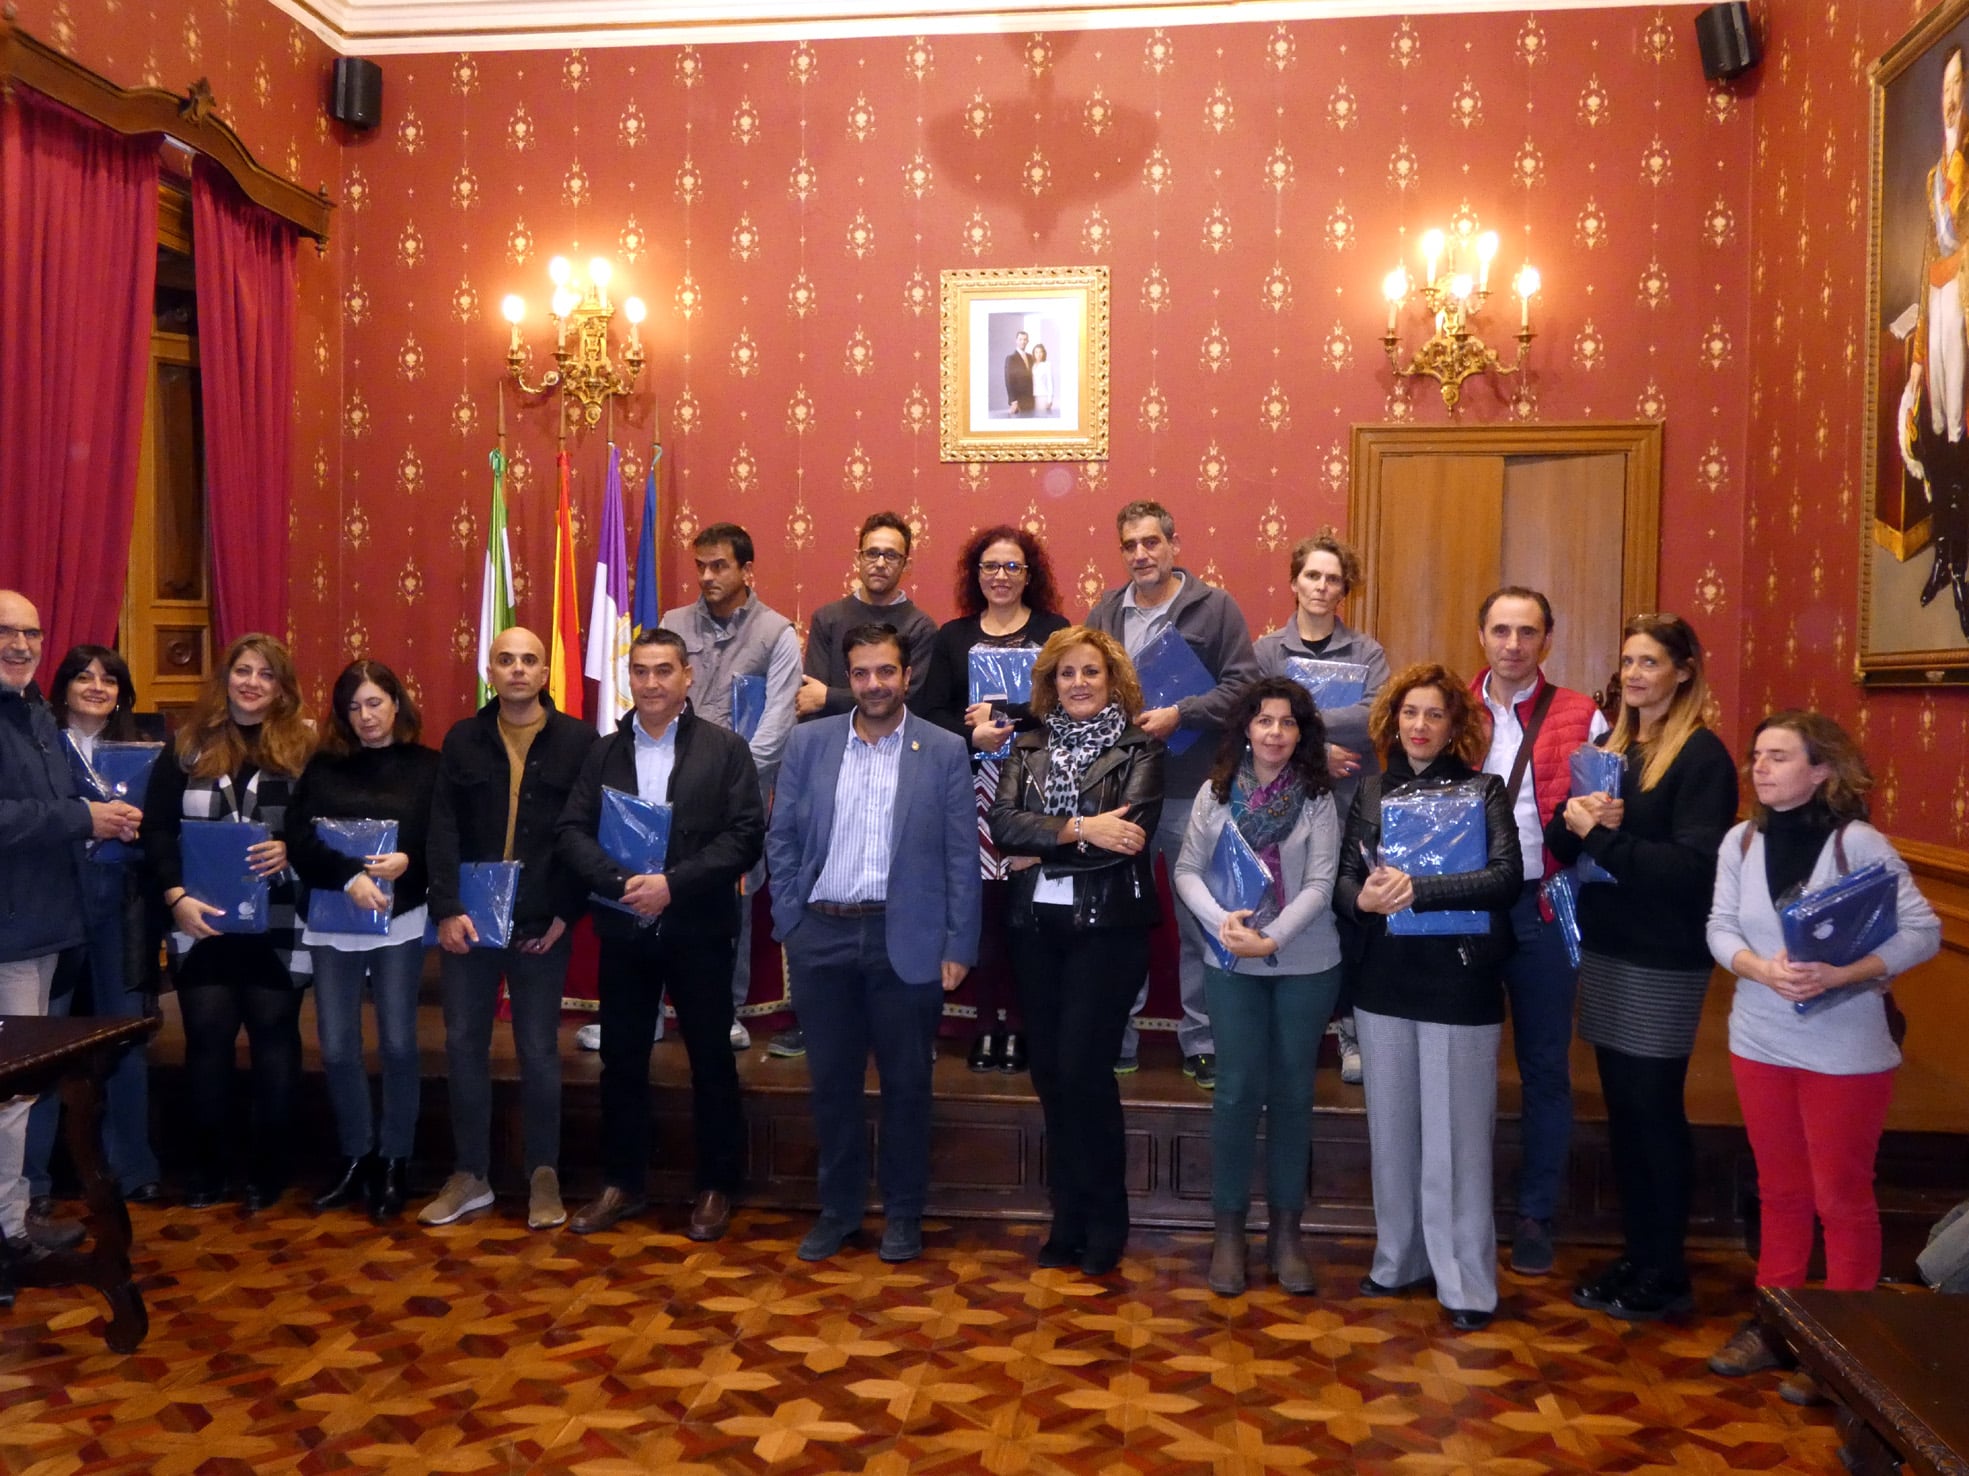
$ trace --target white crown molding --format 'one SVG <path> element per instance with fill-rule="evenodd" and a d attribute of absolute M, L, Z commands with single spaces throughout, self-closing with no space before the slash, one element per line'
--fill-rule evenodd
<path fill-rule="evenodd" d="M 1024 33 L 1337 19 L 1526 11 L 1524 0 L 1155 0 L 1083 0 L 1068 6 L 1001 0 L 945 0 L 933 11 L 877 0 L 696 0 L 692 3 L 655 3 L 651 0 L 269 0 L 341 53 L 373 56 L 476 51 L 534 50 L 931 35 Z M 1638 0 L 1544 0 L 1533 8 L 1546 11 L 1652 8 Z"/>

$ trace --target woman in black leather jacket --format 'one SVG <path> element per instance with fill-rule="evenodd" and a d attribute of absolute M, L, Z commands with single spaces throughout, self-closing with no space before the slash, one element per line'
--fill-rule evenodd
<path fill-rule="evenodd" d="M 989 823 L 999 850 L 1015 859 L 1007 916 L 1013 965 L 1027 1027 L 1030 1071 L 1044 1111 L 1054 1225 L 1037 1258 L 1042 1266 L 1078 1265 L 1086 1275 L 1106 1275 L 1119 1263 L 1128 1228 L 1122 1110 L 1113 1065 L 1136 990 L 1147 966 L 1150 932 L 1160 919 L 1147 840 L 1154 834 L 1163 799 L 1163 745 L 1132 725 L 1143 701 L 1133 666 L 1121 645 L 1105 633 L 1075 625 L 1052 635 L 1035 663 L 1031 710 L 1042 726 L 1018 737 L 1001 771 Z"/>
<path fill-rule="evenodd" d="M 1439 665 L 1419 664 L 1401 671 L 1382 689 L 1370 717 L 1370 735 L 1383 756 L 1385 773 L 1365 778 L 1353 804 L 1341 850 L 1334 906 L 1360 923 L 1365 943 L 1355 998 L 1369 1130 L 1377 1239 L 1372 1269 L 1359 1285 L 1362 1296 L 1398 1296 L 1430 1282 L 1459 1332 L 1488 1324 L 1497 1302 L 1492 1160 L 1497 1058 L 1505 1009 L 1500 968 L 1513 949 L 1509 910 L 1523 883 L 1517 830 L 1502 780 L 1476 771 L 1488 744 L 1479 709 L 1463 679 Z M 1384 799 L 1466 783 L 1481 786 L 1488 858 L 1483 868 L 1449 875 L 1407 875 L 1379 861 Z M 1391 934 L 1387 918 L 1411 906 L 1418 915 L 1452 909 L 1488 913 L 1487 930 L 1470 934 Z"/>

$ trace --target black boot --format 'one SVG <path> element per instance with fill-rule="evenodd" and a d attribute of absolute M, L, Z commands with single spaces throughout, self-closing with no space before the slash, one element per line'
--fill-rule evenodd
<path fill-rule="evenodd" d="M 312 1200 L 312 1208 L 317 1213 L 338 1208 L 366 1195 L 377 1164 L 374 1152 L 357 1157 L 345 1158 L 336 1179 L 322 1192 Z"/>
<path fill-rule="evenodd" d="M 1937 536 L 1932 543 L 1933 561 L 1930 572 L 1920 592 L 1919 603 L 1924 607 L 1930 604 L 1952 582 L 1953 562 L 1948 539 L 1944 536 Z"/>
<path fill-rule="evenodd" d="M 378 1225 L 386 1224 L 395 1219 L 403 1210 L 407 1197 L 407 1159 L 393 1158 L 379 1161 L 369 1184 L 368 1208 L 371 1221 Z"/>

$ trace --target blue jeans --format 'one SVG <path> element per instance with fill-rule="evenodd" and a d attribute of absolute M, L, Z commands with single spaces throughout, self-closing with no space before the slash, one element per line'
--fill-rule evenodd
<path fill-rule="evenodd" d="M 562 996 L 571 948 L 566 934 L 545 954 L 526 954 L 517 949 L 471 949 L 463 955 L 441 953 L 448 1075 L 456 1170 L 484 1179 L 490 1172 L 491 1095 L 490 1048 L 501 977 L 507 981 L 511 1000 L 511 1026 L 520 1068 L 523 1166 L 528 1176 L 538 1167 L 557 1167 L 560 1147 L 561 1071 L 558 1037 Z"/>
<path fill-rule="evenodd" d="M 789 966 L 793 1003 L 805 1035 L 812 1113 L 818 1149 L 818 1188 L 823 1215 L 850 1223 L 861 1221 L 867 1188 L 867 1136 L 864 1105 L 866 1064 L 873 1051 L 880 1086 L 877 1173 L 886 1215 L 895 1220 L 921 1217 L 928 1189 L 931 1100 L 930 1054 L 944 998 L 938 981 L 906 982 L 895 973 L 888 959 L 884 914 L 841 920 L 810 911 L 783 942 Z"/>
<path fill-rule="evenodd" d="M 375 1150 L 388 1160 L 411 1157 L 419 1108 L 420 1078 L 416 1023 L 424 945 L 414 939 L 377 950 L 349 951 L 325 945 L 312 950 L 319 1046 L 343 1156 L 355 1159 Z M 381 1068 L 381 1131 L 375 1130 L 365 1064 L 361 1012 L 365 981 L 374 997 Z"/>
<path fill-rule="evenodd" d="M 1342 970 L 1337 966 L 1317 974 L 1232 974 L 1211 966 L 1204 971 L 1208 1006 L 1217 1044 L 1217 1082 L 1212 1104 L 1213 1209 L 1219 1213 L 1242 1213 L 1248 1208 L 1260 1113 L 1265 1119 L 1268 1205 L 1295 1220 L 1305 1203 L 1311 1146 L 1310 1133 L 1314 1072 L 1322 1035 L 1339 993 Z"/>
<path fill-rule="evenodd" d="M 1521 1084 L 1520 1126 L 1522 1157 L 1517 1190 L 1517 1214 L 1549 1223 L 1554 1217 L 1564 1178 L 1573 1123 L 1569 1052 L 1574 1025 L 1576 978 L 1558 925 L 1540 920 L 1537 882 L 1527 882 L 1510 915 L 1518 949 L 1503 969 L 1509 1003 L 1514 1051 Z"/>

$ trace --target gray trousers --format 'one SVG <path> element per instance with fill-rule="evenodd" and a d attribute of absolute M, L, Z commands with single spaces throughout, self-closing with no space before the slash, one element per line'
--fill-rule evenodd
<path fill-rule="evenodd" d="M 1385 1285 L 1403 1285 L 1433 1274 L 1441 1304 L 1453 1310 L 1492 1311 L 1496 1308 L 1496 1227 L 1493 1196 L 1493 1138 L 1501 1025 L 1471 1026 L 1434 1024 L 1375 1014 L 1357 1006 L 1355 1016 L 1363 1065 L 1377 1241 L 1370 1275 Z"/>
<path fill-rule="evenodd" d="M 1182 1015 L 1176 1030 L 1181 1055 L 1214 1054 L 1215 1045 L 1207 1008 L 1205 978 L 1206 942 L 1201 926 L 1187 908 L 1176 900 L 1173 905 L 1179 940 L 1179 986 Z M 1183 845 L 1194 800 L 1192 795 L 1166 797 L 1159 824 L 1150 841 L 1153 855 L 1162 859 L 1173 889 L 1173 872 Z M 1146 1006 L 1150 986 L 1146 974 L 1130 1011 L 1130 1021 L 1123 1031 L 1121 1057 L 1134 1059 L 1139 1049 L 1139 1032 L 1133 1021 Z"/>
<path fill-rule="evenodd" d="M 36 1099 L 32 1094 L 0 1100 L 0 1229 L 10 1240 L 23 1236 L 30 1195 L 23 1173 L 29 1113 Z M 47 1014 L 51 985 L 58 957 L 57 953 L 34 958 L 0 963 L 0 1015 L 40 1016 Z"/>

